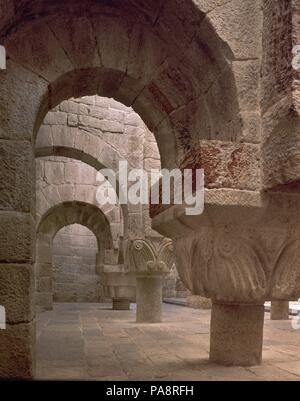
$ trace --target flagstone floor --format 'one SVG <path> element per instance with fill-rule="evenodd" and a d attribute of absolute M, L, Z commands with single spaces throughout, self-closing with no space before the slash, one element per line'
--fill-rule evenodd
<path fill-rule="evenodd" d="M 180 306 L 163 304 L 164 323 L 149 325 L 135 323 L 135 304 L 130 311 L 113 311 L 110 304 L 56 304 L 53 311 L 40 313 L 37 317 L 37 379 L 56 380 L 188 380 L 196 381 L 205 380 L 300 380 L 300 330 L 293 329 L 290 321 L 270 321 L 268 312 L 265 317 L 263 366 L 248 368 L 236 367 L 222 367 L 208 362 L 210 312 L 190 309 Z"/>

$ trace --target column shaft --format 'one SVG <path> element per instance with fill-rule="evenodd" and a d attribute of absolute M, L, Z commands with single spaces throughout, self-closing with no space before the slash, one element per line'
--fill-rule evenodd
<path fill-rule="evenodd" d="M 161 322 L 162 314 L 162 276 L 143 276 L 141 277 L 137 277 L 136 282 L 136 301 L 137 305 L 136 318 L 138 323 L 157 323 Z"/>
<path fill-rule="evenodd" d="M 236 366 L 252 366 L 261 364 L 262 360 L 263 331 L 264 317 L 264 305 L 253 305 L 239 304 L 235 305 L 229 304 L 213 303 L 211 319 L 211 330 L 210 353 L 210 358 L 211 362 L 223 365 Z"/>
<path fill-rule="evenodd" d="M 272 301 L 271 304 L 271 320 L 288 320 L 289 318 L 289 301 Z"/>

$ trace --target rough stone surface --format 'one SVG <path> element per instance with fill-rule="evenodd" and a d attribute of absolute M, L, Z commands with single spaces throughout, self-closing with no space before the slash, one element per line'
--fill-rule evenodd
<path fill-rule="evenodd" d="M 34 377 L 35 373 L 35 330 L 36 328 L 34 322 L 24 323 L 9 325 L 8 324 L 6 330 L 0 330 L 0 352 L 1 356 L 0 361 L 0 377 L 8 379 L 30 379 Z"/>
<path fill-rule="evenodd" d="M 33 155 L 31 143 L 26 141 L 14 141 L 0 140 L 0 209 L 2 210 L 22 212 L 30 212 L 32 207 L 32 195 L 34 187 L 33 176 Z"/>
<path fill-rule="evenodd" d="M 137 323 L 157 323 L 161 322 L 162 316 L 162 277 L 158 276 L 140 277 L 138 276 L 136 280 L 136 294 L 137 310 L 136 319 Z"/>
<path fill-rule="evenodd" d="M 271 319 L 274 320 L 289 320 L 289 302 L 287 301 L 272 301 L 271 306 Z"/>
<path fill-rule="evenodd" d="M 96 275 L 96 255 L 98 250 L 97 241 L 93 233 L 84 227 L 75 225 L 64 228 L 57 234 L 53 242 L 53 302 L 96 302 L 100 300 L 99 285 L 99 276 Z"/>
<path fill-rule="evenodd" d="M 22 265 L 0 264 L 0 305 L 4 306 L 6 311 L 6 322 L 15 324 L 19 323 L 30 322 L 33 320 L 34 312 L 34 291 L 33 268 L 31 265 Z"/>
<path fill-rule="evenodd" d="M 34 257 L 34 251 L 33 247 L 34 241 L 34 221 L 31 215 L 23 213 L 5 212 L 0 211 L 0 236 L 1 240 L 0 253 L 0 263 L 24 263 L 33 261 Z"/>
<path fill-rule="evenodd" d="M 236 366 L 251 366 L 260 365 L 262 361 L 263 327 L 264 317 L 264 305 L 235 305 L 217 304 L 213 303 L 211 322 L 210 347 L 210 362 L 223 365 Z"/>

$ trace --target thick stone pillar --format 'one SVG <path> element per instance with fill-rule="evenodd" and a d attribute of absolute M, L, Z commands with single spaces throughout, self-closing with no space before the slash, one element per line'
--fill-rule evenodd
<path fill-rule="evenodd" d="M 261 364 L 264 309 L 265 300 L 292 299 L 300 298 L 299 260 L 300 254 L 300 219 L 298 211 L 300 206 L 300 196 L 285 194 L 254 194 L 249 199 L 249 194 L 245 194 L 219 190 L 207 190 L 205 198 L 206 202 L 205 209 L 202 215 L 189 216 L 185 214 L 185 208 L 177 205 L 164 210 L 153 218 L 152 227 L 161 234 L 173 238 L 177 269 L 184 284 L 193 294 L 212 299 L 215 303 L 212 310 L 210 359 L 214 362 L 227 365 L 247 366 Z M 286 308 L 286 304 L 281 304 L 280 308 Z"/>
<path fill-rule="evenodd" d="M 130 310 L 130 299 L 122 298 L 113 298 L 112 303 L 113 301 L 113 310 Z"/>
<path fill-rule="evenodd" d="M 264 305 L 230 304 L 213 303 L 211 321 L 210 346 L 210 358 L 211 362 L 231 366 L 251 366 L 261 364 L 262 360 L 263 329 L 264 319 Z"/>
<path fill-rule="evenodd" d="M 1 310 L 5 307 L 6 317 L 6 330 L 0 330 L 0 378 L 16 379 L 17 378 L 28 379 L 33 377 L 35 366 L 35 334 L 34 293 L 34 274 L 33 270 L 34 252 L 35 224 L 32 210 L 34 194 L 32 184 L 34 176 L 33 172 L 34 162 L 31 143 L 26 141 L 18 141 L 0 140 L 0 180 L 1 184 L 0 197 L 0 302 Z"/>
<path fill-rule="evenodd" d="M 136 292 L 137 314 L 137 323 L 156 323 L 161 322 L 162 316 L 162 297 L 163 277 L 169 273 L 174 264 L 174 256 L 173 245 L 171 240 L 158 237 L 155 239 L 138 239 L 130 241 L 127 251 L 127 262 L 132 270 L 135 269 L 136 279 Z"/>
<path fill-rule="evenodd" d="M 33 267 L 35 250 L 35 164 L 32 141 L 36 118 L 43 97 L 47 90 L 49 83 L 31 69 L 22 67 L 11 57 L 7 57 L 6 70 L 0 70 L 0 200 L 0 305 L 6 309 L 6 330 L 0 330 L 0 379 L 5 378 L 13 379 L 17 378 L 28 379 L 34 377 L 35 365 L 35 322 L 34 299 L 34 271 Z M 11 56 L 11 51 L 6 52 Z"/>
<path fill-rule="evenodd" d="M 137 323 L 157 323 L 161 322 L 162 318 L 162 275 L 156 276 L 137 276 L 136 281 L 136 302 L 137 306 L 136 313 L 136 319 Z"/>
<path fill-rule="evenodd" d="M 272 301 L 271 304 L 271 320 L 288 320 L 289 318 L 289 301 Z"/>

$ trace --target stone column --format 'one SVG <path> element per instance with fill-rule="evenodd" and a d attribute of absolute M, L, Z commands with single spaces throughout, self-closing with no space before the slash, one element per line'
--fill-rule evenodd
<path fill-rule="evenodd" d="M 261 364 L 262 360 L 263 329 L 264 319 L 264 304 L 258 305 L 213 303 L 211 319 L 210 348 L 210 358 L 211 362 L 231 366 L 251 366 Z"/>
<path fill-rule="evenodd" d="M 190 216 L 185 214 L 184 206 L 172 206 L 155 216 L 152 221 L 152 227 L 161 234 L 173 238 L 177 270 L 186 287 L 195 295 L 212 299 L 214 303 L 211 316 L 211 336 L 210 357 L 211 361 L 225 365 L 249 366 L 261 364 L 264 311 L 265 300 L 296 299 L 300 297 L 299 259 L 300 255 L 300 219 L 298 211 L 300 206 L 300 196 L 255 194 L 248 204 L 249 198 L 226 192 L 207 190 L 206 195 L 206 205 L 202 215 Z M 277 309 L 288 308 L 283 303 Z"/>
<path fill-rule="evenodd" d="M 136 302 L 137 306 L 136 315 L 136 319 L 137 323 L 157 323 L 161 322 L 162 318 L 162 283 L 163 279 L 161 274 L 156 276 L 136 276 Z"/>
<path fill-rule="evenodd" d="M 35 327 L 34 296 L 34 272 L 33 265 L 34 259 L 35 223 L 34 214 L 32 209 L 34 192 L 33 194 L 34 161 L 31 143 L 26 141 L 0 140 L 0 157 L 1 161 L 0 174 L 1 189 L 0 196 L 0 306 L 5 308 L 6 316 L 6 330 L 0 330 L 0 378 L 17 379 L 15 378 L 29 379 L 34 376 L 35 362 Z M 22 126 L 25 132 L 27 128 Z"/>
<path fill-rule="evenodd" d="M 162 316 L 162 295 L 163 277 L 169 273 L 174 264 L 174 254 L 172 241 L 167 239 L 158 238 L 156 241 L 148 239 L 138 239 L 130 241 L 127 252 L 127 257 L 130 268 L 135 270 L 136 278 L 136 292 L 137 314 L 136 318 L 138 323 L 156 323 L 161 322 Z"/>
<path fill-rule="evenodd" d="M 271 304 L 271 320 L 288 320 L 289 318 L 289 301 L 272 301 Z"/>

